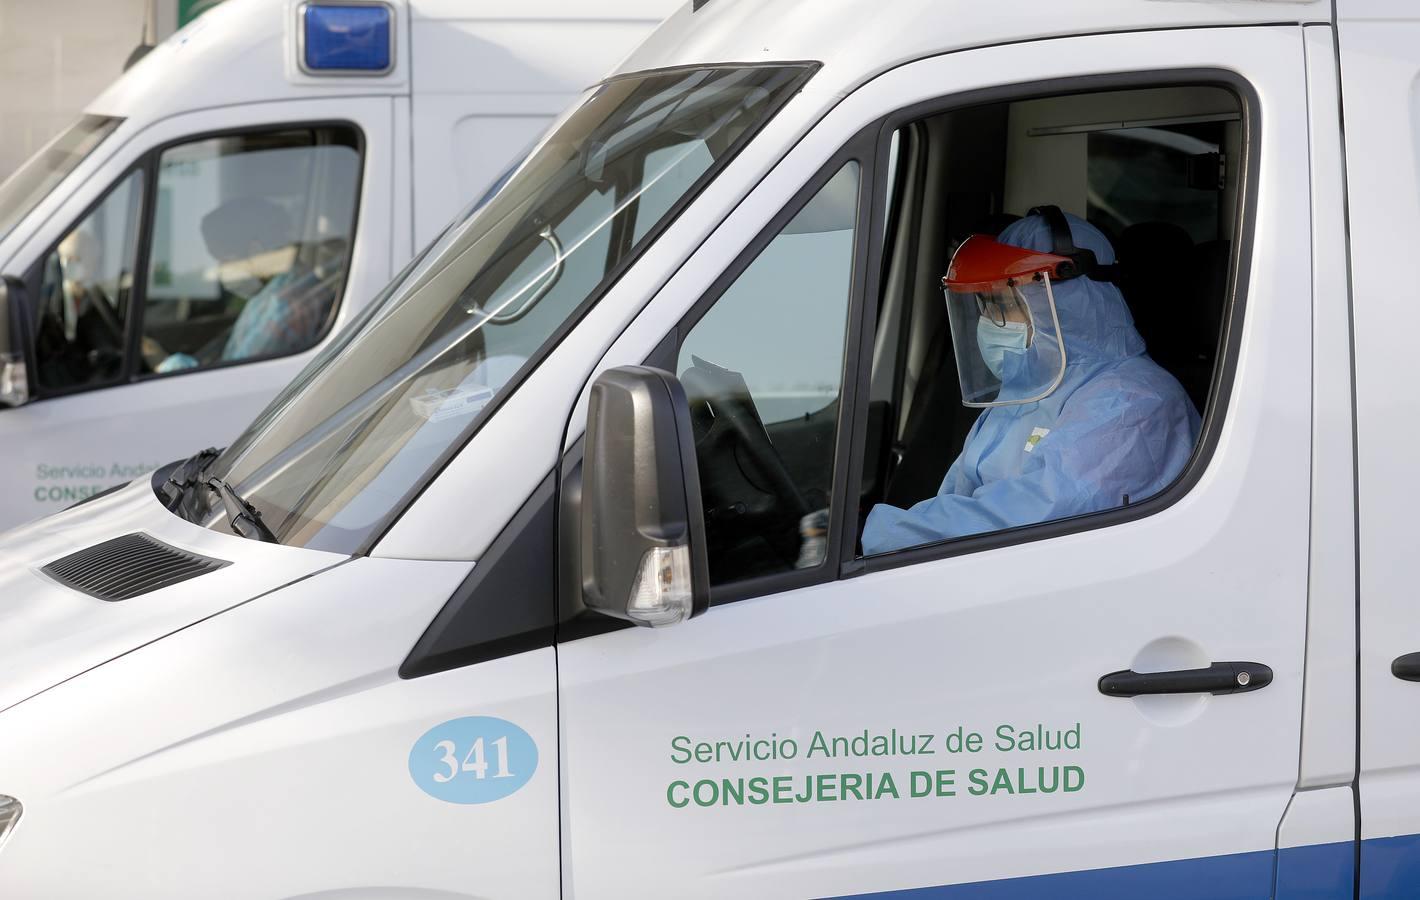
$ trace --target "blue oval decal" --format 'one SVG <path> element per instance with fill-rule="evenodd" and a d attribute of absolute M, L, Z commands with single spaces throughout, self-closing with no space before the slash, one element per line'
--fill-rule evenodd
<path fill-rule="evenodd" d="M 442 801 L 464 804 L 482 804 L 507 797 L 528 783 L 537 768 L 538 749 L 530 735 L 517 725 L 496 717 L 473 716 L 450 720 L 432 728 L 417 741 L 410 752 L 408 766 L 414 782 L 427 794 Z"/>

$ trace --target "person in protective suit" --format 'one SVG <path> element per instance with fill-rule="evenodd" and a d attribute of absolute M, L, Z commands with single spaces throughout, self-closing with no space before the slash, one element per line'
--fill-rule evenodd
<path fill-rule="evenodd" d="M 1178 381 L 1149 358 L 1120 291 L 1110 282 L 1115 255 L 1106 237 L 1093 226 L 1054 207 L 1042 207 L 1005 229 L 997 239 L 975 234 L 958 247 L 943 283 L 964 405 L 983 408 L 935 496 L 905 509 L 879 504 L 868 515 L 862 537 L 863 551 L 870 555 L 951 538 L 1028 525 L 1117 507 L 1157 494 L 1180 474 L 1191 454 L 1200 428 L 1200 416 Z"/>

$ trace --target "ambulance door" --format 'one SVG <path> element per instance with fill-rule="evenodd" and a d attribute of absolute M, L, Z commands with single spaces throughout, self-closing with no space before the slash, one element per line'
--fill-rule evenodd
<path fill-rule="evenodd" d="M 390 276 L 392 113 L 389 99 L 355 99 L 340 103 L 298 102 L 249 105 L 173 117 L 142 132 L 108 168 L 110 181 L 77 191 L 18 253 L 9 273 L 24 280 L 36 347 L 31 402 L 0 413 L 0 530 L 53 512 L 115 484 L 141 477 L 161 464 L 231 440 Z"/>
<path fill-rule="evenodd" d="M 948 897 L 1272 897 L 1277 830 L 1297 784 L 1307 600 L 1311 339 L 1305 74 L 1300 27 L 1266 27 L 1087 36 L 973 50 L 906 65 L 853 92 L 797 144 L 654 299 L 603 362 L 673 368 L 689 393 L 704 502 L 713 604 L 704 615 L 666 629 L 564 630 L 559 647 L 564 889 L 572 897 L 852 896 L 898 891 Z M 897 274 L 885 246 L 945 255 L 950 207 L 1001 180 L 982 171 L 941 194 L 922 190 L 932 163 L 910 136 L 993 134 L 982 122 L 935 127 L 926 118 L 991 103 L 1159 87 L 1221 87 L 1236 96 L 1238 219 L 1199 259 L 1222 257 L 1223 337 L 1196 447 L 1178 479 L 1156 496 L 1134 496 L 1106 511 L 863 557 L 856 542 L 870 474 L 885 462 L 872 362 L 927 335 L 877 340 Z M 1192 134 L 1136 136 L 1165 151 L 1204 140 Z M 1019 454 L 1055 452 L 1039 430 L 1019 437 Z M 1188 276 L 1189 266 L 1161 271 L 1147 283 L 1160 292 Z M 1066 136 L 1103 120 L 1085 118 L 1032 134 Z M 920 294 L 937 305 L 945 257 Z M 1103 205 L 1083 192 L 1074 213 L 1099 218 Z M 1057 186 L 1078 187 L 1086 176 L 1083 156 Z M 904 371 L 926 386 L 921 358 Z M 1188 117 L 1197 135 L 1218 117 Z M 889 214 L 920 204 L 916 220 Z M 1217 145 L 1204 170 L 1220 174 Z M 1123 464 L 1093 457 L 1083 468 Z"/>
<path fill-rule="evenodd" d="M 1361 898 L 1410 898 L 1420 891 L 1420 697 L 1420 611 L 1412 582 L 1415 550 L 1411 520 L 1417 496 L 1409 447 L 1420 435 L 1413 394 L 1403 382 L 1403 362 L 1420 319 L 1412 289 L 1400 287 L 1420 229 L 1420 118 L 1420 50 L 1420 26 L 1409 3 L 1343 3 L 1339 37 L 1348 190 L 1354 339 L 1359 527 L 1360 738 Z"/>

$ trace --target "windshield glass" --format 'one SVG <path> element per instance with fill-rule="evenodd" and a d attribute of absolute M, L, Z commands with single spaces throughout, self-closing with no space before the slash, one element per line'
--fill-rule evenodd
<path fill-rule="evenodd" d="M 679 204 L 694 194 L 801 85 L 811 68 L 799 65 L 681 69 L 614 79 L 592 90 L 552 128 L 498 191 L 409 269 L 378 311 L 342 335 L 213 465 L 210 474 L 223 478 L 256 507 L 281 543 L 349 553 L 358 552 L 448 455 L 461 446 L 497 398 L 513 388 L 655 235 Z M 185 515 L 219 531 L 229 528 L 220 505 L 208 491 L 193 491 Z"/>
<path fill-rule="evenodd" d="M 33 156 L 7 179 L 0 183 L 0 240 L 9 234 L 15 225 L 92 152 L 122 121 L 116 118 L 85 115 Z"/>

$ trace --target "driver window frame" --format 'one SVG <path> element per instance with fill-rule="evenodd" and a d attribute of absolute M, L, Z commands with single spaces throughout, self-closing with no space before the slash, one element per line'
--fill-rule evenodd
<path fill-rule="evenodd" d="M 39 296 L 46 262 L 66 237 L 85 220 L 109 197 L 113 190 L 136 171 L 144 173 L 132 283 L 124 320 L 124 357 L 119 374 L 109 381 L 58 389 L 43 389 L 31 374 L 32 403 L 105 389 L 218 370 L 310 353 L 328 341 L 346 299 L 356 242 L 360 239 L 360 211 L 364 193 L 368 144 L 363 128 L 352 119 L 321 119 L 266 123 L 185 134 L 148 148 L 107 184 L 94 201 L 75 216 L 62 233 L 41 252 L 22 277 L 34 304 Z M 168 373 L 142 372 L 138 361 L 141 347 L 143 316 L 146 305 L 158 185 L 159 163 L 164 153 L 175 148 L 209 140 L 324 128 L 346 130 L 353 136 L 358 157 L 349 244 L 346 251 L 344 275 L 329 315 L 313 345 L 296 352 L 247 357 Z M 36 315 L 37 307 L 26 311 L 28 315 Z"/>
<path fill-rule="evenodd" d="M 803 208 L 851 161 L 859 166 L 857 205 L 843 353 L 844 361 L 835 438 L 827 554 L 823 562 L 814 568 L 773 573 L 711 586 L 710 606 L 718 605 L 837 580 L 844 562 L 840 554 L 844 541 L 846 509 L 841 501 L 849 487 L 853 413 L 864 390 L 855 369 L 865 334 L 865 291 L 874 262 L 873 253 L 881 253 L 881 243 L 868 229 L 882 218 L 883 194 L 878 190 L 879 160 L 887 159 L 887 145 L 878 146 L 879 125 L 873 124 L 854 135 L 811 176 L 721 272 L 646 359 L 643 364 L 673 372 L 686 337 Z M 847 529 L 848 540 L 853 541 L 853 529 Z"/>
<path fill-rule="evenodd" d="M 31 393 L 30 404 L 56 398 L 116 387 L 129 383 L 129 354 L 133 339 L 135 308 L 140 293 L 138 284 L 140 268 L 146 264 L 145 245 L 147 236 L 149 191 L 152 174 L 145 157 L 140 157 L 109 182 L 97 196 L 76 215 L 61 234 L 51 242 L 22 276 L 29 302 L 24 314 L 30 318 L 30 351 L 37 358 L 38 348 L 34 344 L 41 307 L 44 274 L 49 259 L 58 252 L 58 247 L 112 197 L 123 184 L 137 173 L 141 173 L 139 205 L 131 275 L 133 283 L 127 296 L 123 319 L 123 358 L 118 372 L 113 378 L 97 382 L 57 388 L 47 388 L 39 382 L 38 366 L 28 375 Z"/>
<path fill-rule="evenodd" d="M 1219 69 L 1189 68 L 1056 78 L 950 94 L 889 112 L 848 139 L 730 263 L 643 362 L 668 371 L 674 370 L 685 336 L 809 200 L 849 161 L 856 160 L 861 167 L 843 382 L 836 438 L 827 557 L 818 568 L 777 573 L 712 586 L 710 604 L 715 606 L 935 560 L 1017 545 L 1122 524 L 1155 515 L 1187 495 L 1205 472 L 1219 442 L 1237 366 L 1255 234 L 1257 197 L 1255 180 L 1260 160 L 1260 100 L 1251 83 L 1237 73 Z M 1235 223 L 1235 241 L 1226 284 L 1218 360 L 1198 439 L 1186 467 L 1174 483 L 1154 496 L 1128 506 L 866 556 L 857 553 L 859 523 L 858 494 L 865 458 L 873 359 L 871 349 L 877 336 L 877 319 L 884 279 L 884 251 L 896 230 L 886 217 L 891 190 L 887 163 L 894 133 L 914 121 L 965 107 L 1049 96 L 1169 86 L 1215 86 L 1230 91 L 1238 99 L 1244 134 Z"/>
<path fill-rule="evenodd" d="M 1234 217 L 1234 242 L 1223 298 L 1224 307 L 1215 368 L 1199 435 L 1182 473 L 1167 487 L 1147 499 L 1101 511 L 940 541 L 868 556 L 857 555 L 857 524 L 840 534 L 840 577 L 845 578 L 1114 526 L 1149 517 L 1179 502 L 1198 483 L 1217 449 L 1236 375 L 1251 262 L 1255 242 L 1257 195 L 1256 178 L 1261 156 L 1261 103 L 1253 85 L 1237 72 L 1211 68 L 1184 68 L 1079 76 L 999 86 L 944 96 L 900 109 L 880 119 L 876 127 L 879 153 L 886 153 L 894 132 L 916 121 L 967 107 L 1065 95 L 1175 86 L 1214 86 L 1231 92 L 1237 100 L 1243 128 L 1243 151 L 1238 178 L 1239 194 Z M 875 336 L 884 278 L 882 224 L 875 219 L 865 325 L 869 347 Z M 864 399 L 854 409 L 850 483 L 860 485 L 867 448 L 868 405 Z M 873 364 L 871 353 L 858 358 L 858 397 L 869 398 Z M 891 186 L 884 182 L 874 185 L 874 207 L 878 210 Z"/>

